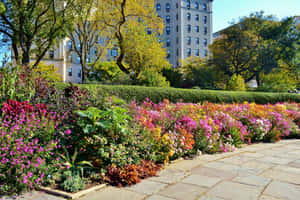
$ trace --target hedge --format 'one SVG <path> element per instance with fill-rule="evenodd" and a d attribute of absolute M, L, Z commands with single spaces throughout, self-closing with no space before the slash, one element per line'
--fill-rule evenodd
<path fill-rule="evenodd" d="M 234 103 L 253 102 L 259 104 L 265 104 L 270 103 L 272 104 L 280 102 L 295 102 L 300 103 L 300 95 L 296 94 L 284 93 L 274 93 L 252 92 L 244 92 L 222 91 L 209 90 L 189 89 L 165 88 L 146 87 L 138 86 L 128 86 L 120 85 L 116 86 L 106 85 L 97 85 L 91 84 L 87 85 L 81 84 L 83 85 L 77 85 L 81 88 L 85 88 L 92 92 L 92 91 L 101 90 L 105 93 L 111 95 L 115 95 L 129 102 L 131 101 L 142 102 L 147 98 L 156 103 L 162 102 L 165 98 L 173 102 L 198 103 L 206 102 L 219 103 Z M 67 86 L 67 84 L 57 84 L 58 88 L 63 88 Z"/>

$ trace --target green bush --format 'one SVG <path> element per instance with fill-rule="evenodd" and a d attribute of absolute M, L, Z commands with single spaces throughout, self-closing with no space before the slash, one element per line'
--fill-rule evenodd
<path fill-rule="evenodd" d="M 296 89 L 297 85 L 297 81 L 294 75 L 291 74 L 285 71 L 280 69 L 275 69 L 277 70 L 274 70 L 270 73 L 266 75 L 262 75 L 262 83 L 257 89 L 258 91 L 271 92 L 289 92 L 287 91 L 292 90 Z"/>
<path fill-rule="evenodd" d="M 138 77 L 137 84 L 140 85 L 154 87 L 168 87 L 170 86 L 170 82 L 166 80 L 166 77 L 165 77 L 160 73 L 153 69 L 147 69 L 143 71 L 142 71 L 140 75 Z"/>
<path fill-rule="evenodd" d="M 245 82 L 242 76 L 240 75 L 238 75 L 234 74 L 230 79 L 226 86 L 226 90 L 235 91 L 246 91 L 246 87 Z"/>
<path fill-rule="evenodd" d="M 157 88 L 153 87 L 131 86 L 124 86 L 120 85 L 116 86 L 100 85 L 79 85 L 79 87 L 88 88 L 90 92 L 97 91 L 101 90 L 108 95 L 113 95 L 118 96 L 123 99 L 129 102 L 133 101 L 142 102 L 147 98 L 156 103 L 162 102 L 165 98 L 173 102 L 181 102 L 199 103 L 203 102 L 222 103 L 234 103 L 253 102 L 258 104 L 262 104 L 282 102 L 300 102 L 300 95 L 296 94 L 284 93 L 274 93 L 252 92 L 240 92 L 226 91 L 204 90 L 181 89 L 169 88 Z M 57 87 L 62 89 L 68 85 L 66 84 L 58 84 Z"/>

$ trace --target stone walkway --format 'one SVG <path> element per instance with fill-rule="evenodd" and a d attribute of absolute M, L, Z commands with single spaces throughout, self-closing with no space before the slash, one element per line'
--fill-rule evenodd
<path fill-rule="evenodd" d="M 79 199 L 80 200 L 300 200 L 300 140 L 286 140 L 275 144 L 258 144 L 247 146 L 232 153 L 228 153 L 211 155 L 203 155 L 191 160 L 181 160 L 167 166 L 165 170 L 161 171 L 158 177 L 149 178 L 134 186 L 125 188 L 107 187 L 99 191 L 90 194 Z M 61 198 L 41 193 L 35 192 L 31 194 L 27 194 L 20 198 L 25 200 L 63 200 Z"/>

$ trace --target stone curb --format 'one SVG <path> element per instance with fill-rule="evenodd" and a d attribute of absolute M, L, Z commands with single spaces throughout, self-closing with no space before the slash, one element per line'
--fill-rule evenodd
<path fill-rule="evenodd" d="M 58 190 L 53 189 L 48 187 L 42 187 L 41 186 L 40 191 L 46 192 L 46 193 L 58 196 L 64 197 L 70 199 L 76 199 L 88 194 L 88 193 L 92 192 L 97 191 L 106 187 L 108 185 L 106 184 L 101 184 L 85 190 L 80 191 L 76 193 L 69 193 L 64 191 Z"/>

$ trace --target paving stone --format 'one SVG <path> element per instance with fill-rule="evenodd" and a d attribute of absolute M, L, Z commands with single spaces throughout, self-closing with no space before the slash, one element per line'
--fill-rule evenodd
<path fill-rule="evenodd" d="M 259 187 L 263 187 L 270 183 L 272 180 L 273 179 L 257 176 L 247 176 L 243 177 L 239 176 L 235 178 L 234 177 L 233 181 L 249 185 L 257 186 Z"/>
<path fill-rule="evenodd" d="M 288 166 L 284 165 L 278 165 L 272 168 L 272 169 L 281 171 L 293 174 L 300 175 L 300 169 L 298 168 Z"/>
<path fill-rule="evenodd" d="M 198 159 L 194 159 L 196 160 L 183 160 L 170 165 L 170 166 L 167 167 L 167 169 L 176 169 L 184 171 L 189 171 L 193 168 L 194 168 L 198 166 L 206 163 L 205 161 Z"/>
<path fill-rule="evenodd" d="M 273 156 L 268 156 L 261 158 L 257 159 L 257 161 L 259 161 L 269 163 L 277 164 L 282 165 L 287 164 L 293 161 L 293 159 L 281 158 Z"/>
<path fill-rule="evenodd" d="M 240 156 L 235 156 L 227 158 L 225 158 L 218 161 L 223 162 L 231 164 L 240 165 L 247 162 L 255 159 L 256 158 L 246 156 L 244 155 L 238 155 Z"/>
<path fill-rule="evenodd" d="M 226 171 L 235 171 L 239 169 L 240 167 L 241 166 L 225 163 L 217 161 L 214 161 L 216 162 L 212 162 L 204 165 L 202 166 L 210 168 L 218 169 Z"/>
<path fill-rule="evenodd" d="M 269 178 L 271 178 L 275 180 L 282 181 L 295 184 L 300 184 L 300 174 L 287 172 L 285 171 L 271 169 L 266 171 L 262 174 L 260 175 Z"/>
<path fill-rule="evenodd" d="M 51 195 L 49 194 L 47 194 L 43 193 L 45 194 L 39 194 L 41 195 L 34 196 L 34 198 L 29 199 L 31 200 L 65 200 L 65 198 Z"/>
<path fill-rule="evenodd" d="M 266 195 L 262 195 L 259 199 L 260 200 L 284 200 L 282 199 L 277 198 L 270 196 Z"/>
<path fill-rule="evenodd" d="M 255 169 L 259 174 L 266 170 L 271 168 L 275 166 L 275 164 L 269 163 L 261 162 L 254 160 L 252 161 L 250 161 L 241 165 L 241 167 L 249 168 L 251 169 Z"/>
<path fill-rule="evenodd" d="M 299 159 L 300 159 L 300 155 L 293 154 L 292 154 L 288 152 L 284 152 L 286 153 L 282 153 L 275 155 L 274 156 L 274 157 L 278 157 L 282 158 L 291 159 L 291 161 L 293 161 Z M 300 152 L 298 153 L 300 154 Z"/>
<path fill-rule="evenodd" d="M 225 200 L 225 199 L 217 197 L 211 196 L 210 196 L 204 195 L 206 196 L 202 196 L 197 200 Z"/>
<path fill-rule="evenodd" d="M 153 177 L 149 178 L 149 180 L 157 182 L 165 183 L 170 184 L 174 183 L 179 181 L 188 175 L 189 175 L 189 173 L 181 171 L 182 170 L 174 169 L 167 169 L 159 172 L 157 177 Z"/>
<path fill-rule="evenodd" d="M 293 200 L 299 200 L 300 194 L 300 186 L 298 186 L 291 184 L 277 181 L 273 181 L 266 189 L 263 194 L 282 199 Z"/>
<path fill-rule="evenodd" d="M 245 156 L 253 158 L 260 158 L 265 156 L 265 155 L 260 153 L 254 152 L 246 152 L 241 155 L 244 156 Z"/>
<path fill-rule="evenodd" d="M 172 198 L 171 198 L 158 195 L 154 195 L 150 197 L 145 200 L 176 200 Z"/>
<path fill-rule="evenodd" d="M 126 190 L 113 187 L 108 187 L 98 192 L 94 192 L 82 198 L 79 199 L 82 200 L 122 200 L 141 200 L 145 198 L 147 196 L 142 194 L 141 194 Z"/>
<path fill-rule="evenodd" d="M 176 199 L 181 200 L 193 200 L 195 199 L 206 191 L 206 189 L 204 188 L 193 185 L 181 183 L 179 183 L 170 186 L 159 192 L 160 195 L 165 196 Z"/>
<path fill-rule="evenodd" d="M 300 168 L 300 160 L 295 160 L 297 161 L 294 161 L 288 164 L 288 166 L 296 168 Z"/>
<path fill-rule="evenodd" d="M 227 181 L 224 181 L 212 188 L 208 193 L 208 195 L 226 199 L 231 200 L 256 200 L 261 192 L 262 190 L 263 189 L 258 187 L 246 185 L 238 183 L 231 182 Z"/>
<path fill-rule="evenodd" d="M 125 188 L 134 192 L 146 194 L 150 195 L 155 193 L 162 189 L 163 188 L 167 186 L 167 184 L 160 183 L 147 180 L 143 180 L 142 182 L 133 186 Z"/>
<path fill-rule="evenodd" d="M 225 180 L 231 179 L 237 176 L 239 174 L 235 173 L 226 171 L 218 169 L 212 168 L 202 167 L 198 167 L 200 168 L 196 168 L 192 169 L 191 173 L 193 174 L 204 175 L 202 176 L 216 177 Z"/>
<path fill-rule="evenodd" d="M 222 180 L 219 178 L 205 176 L 199 175 L 192 175 L 190 176 L 189 176 L 182 181 L 184 183 L 196 185 L 204 187 L 208 187 L 208 188 L 213 186 Z"/>
<path fill-rule="evenodd" d="M 211 168 L 220 169 L 226 171 L 228 171 L 232 173 L 236 173 L 241 176 L 256 175 L 260 173 L 261 171 L 261 170 L 254 168 L 243 167 L 239 165 L 235 165 L 226 163 L 218 162 L 213 162 L 203 166 Z"/>

